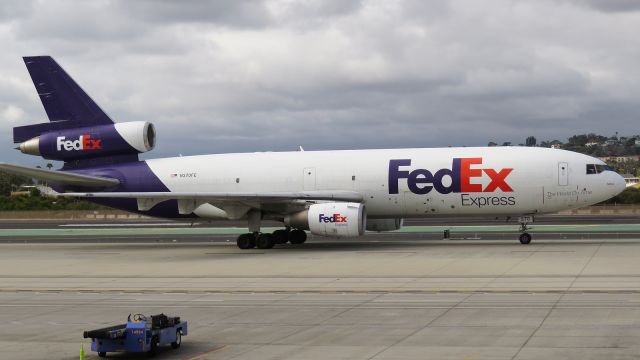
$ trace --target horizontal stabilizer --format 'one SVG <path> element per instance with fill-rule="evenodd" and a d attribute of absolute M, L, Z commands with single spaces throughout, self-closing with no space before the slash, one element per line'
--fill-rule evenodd
<path fill-rule="evenodd" d="M 74 126 L 67 121 L 60 120 L 46 123 L 35 124 L 16 127 L 13 128 L 13 143 L 21 143 L 47 132 L 63 130 Z"/>
<path fill-rule="evenodd" d="M 17 165 L 2 163 L 0 163 L 0 172 L 10 173 L 11 174 L 33 178 L 46 181 L 55 182 L 63 184 L 90 187 L 109 187 L 118 185 L 120 182 L 118 179 L 78 174 L 69 172 L 54 171 L 28 167 Z"/>
<path fill-rule="evenodd" d="M 104 192 L 82 193 L 61 193 L 60 196 L 82 197 L 93 198 L 124 198 L 147 199 L 175 200 L 192 199 L 227 201 L 258 200 L 265 201 L 275 201 L 280 200 L 284 201 L 295 200 L 323 200 L 353 202 L 362 202 L 363 198 L 360 193 L 349 191 L 305 191 L 303 192 L 266 192 L 262 193 L 246 192 Z"/>

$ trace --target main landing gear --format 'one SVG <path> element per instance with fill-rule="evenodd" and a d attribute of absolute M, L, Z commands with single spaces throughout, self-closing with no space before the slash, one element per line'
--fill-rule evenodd
<path fill-rule="evenodd" d="M 529 223 L 533 222 L 534 220 L 533 216 L 521 216 L 518 220 L 520 224 L 520 229 L 521 235 L 519 236 L 519 240 L 521 244 L 525 245 L 530 243 L 532 239 L 532 236 L 526 231 L 530 229 L 527 225 Z"/>
<path fill-rule="evenodd" d="M 274 231 L 273 233 L 261 233 L 259 232 L 247 233 L 239 235 L 237 239 L 237 246 L 241 249 L 250 249 L 256 247 L 260 249 L 268 249 L 272 248 L 277 244 L 284 244 L 288 242 L 292 244 L 303 244 L 306 240 L 307 236 L 305 231 L 297 229 L 292 230 L 288 228 Z"/>

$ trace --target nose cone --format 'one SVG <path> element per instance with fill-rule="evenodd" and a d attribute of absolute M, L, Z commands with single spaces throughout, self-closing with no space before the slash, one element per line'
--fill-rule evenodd
<path fill-rule="evenodd" d="M 619 174 L 616 173 L 617 177 L 616 191 L 616 195 L 620 193 L 626 189 L 626 182 L 624 178 Z"/>
<path fill-rule="evenodd" d="M 619 194 L 626 189 L 626 182 L 624 178 L 619 174 L 611 170 L 607 180 L 607 186 L 611 191 L 611 197 L 615 196 Z"/>

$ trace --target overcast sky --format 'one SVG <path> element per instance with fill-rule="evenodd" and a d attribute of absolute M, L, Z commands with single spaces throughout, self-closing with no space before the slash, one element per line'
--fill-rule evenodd
<path fill-rule="evenodd" d="M 143 120 L 155 123 L 159 136 L 158 146 L 147 157 L 211 153 L 296 149 L 299 144 L 308 150 L 395 147 L 484 146 L 489 141 L 522 143 L 529 134 L 541 140 L 564 140 L 572 134 L 593 132 L 605 135 L 640 133 L 640 1 L 628 0 L 445 1 L 339 0 L 307 1 L 0 1 L 0 135 L 0 160 L 34 164 L 41 160 L 13 150 L 11 127 L 47 121 L 46 116 L 20 56 L 50 54 L 116 122 Z"/>

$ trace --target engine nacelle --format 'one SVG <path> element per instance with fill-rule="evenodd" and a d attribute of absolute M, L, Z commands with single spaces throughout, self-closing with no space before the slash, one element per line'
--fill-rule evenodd
<path fill-rule="evenodd" d="M 67 161 L 72 160 L 105 156 L 135 154 L 151 151 L 155 147 L 156 134 L 153 124 L 147 122 L 137 121 L 81 128 L 65 129 L 47 132 L 20 144 L 19 148 L 22 153 L 41 156 L 46 159 Z"/>
<path fill-rule="evenodd" d="M 403 224 L 403 218 L 391 218 L 389 219 L 368 219 L 366 223 L 366 230 L 379 232 L 399 230 Z"/>
<path fill-rule="evenodd" d="M 324 236 L 351 237 L 360 236 L 364 234 L 366 219 L 365 208 L 363 204 L 357 203 L 321 203 L 311 205 L 309 209 L 286 217 L 285 224 L 299 229 L 310 230 L 312 234 Z"/>

